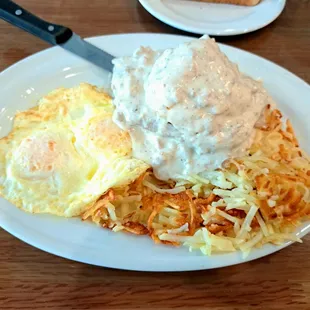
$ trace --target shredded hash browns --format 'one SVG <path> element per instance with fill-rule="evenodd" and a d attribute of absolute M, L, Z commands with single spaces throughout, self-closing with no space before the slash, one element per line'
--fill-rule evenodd
<path fill-rule="evenodd" d="M 308 156 L 300 149 L 291 124 L 288 120 L 284 126 L 280 110 L 271 110 L 269 105 L 265 111 L 265 123 L 256 129 L 256 136 L 248 155 L 244 157 L 226 161 L 223 169 L 192 176 L 176 182 L 164 182 L 156 179 L 150 170 L 138 178 L 135 182 L 124 188 L 113 188 L 106 193 L 82 215 L 83 220 L 89 219 L 101 226 L 116 231 L 124 231 L 139 235 L 148 235 L 157 243 L 188 246 L 190 251 L 200 249 L 205 255 L 210 255 L 214 252 L 225 252 L 241 250 L 246 256 L 251 249 L 267 243 L 280 244 L 287 240 L 302 242 L 292 232 L 301 221 L 308 218 L 310 213 L 310 161 Z"/>

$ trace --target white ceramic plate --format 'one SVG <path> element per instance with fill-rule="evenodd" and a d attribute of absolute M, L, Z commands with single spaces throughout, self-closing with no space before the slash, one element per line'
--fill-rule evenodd
<path fill-rule="evenodd" d="M 34 215 L 23 212 L 4 200 L 0 198 L 0 226 L 18 238 L 42 250 L 70 259 L 96 265 L 116 268 L 147 271 L 178 271 L 207 269 L 236 264 L 244 262 L 240 253 L 225 254 L 208 257 L 202 256 L 199 251 L 190 254 L 186 248 L 174 248 L 162 245 L 156 245 L 147 237 L 141 237 L 120 233 L 114 233 L 78 219 L 72 219 L 60 218 L 49 215 Z M 7 134 L 10 129 L 13 117 L 17 110 L 23 110 L 35 105 L 36 101 L 46 93 L 60 86 L 70 87 L 80 82 L 88 82 L 101 86 L 106 85 L 107 75 L 103 72 L 58 47 L 54 47 L 27 58 L 9 68 L 0 74 L 1 95 L 0 108 L 0 116 L 1 136 Z M 309 152 L 308 135 L 310 131 L 310 124 L 307 118 L 310 113 L 310 106 L 307 101 L 310 96 L 310 86 L 281 67 L 259 57 L 238 49 L 221 45 L 221 49 L 234 61 L 240 65 L 240 69 L 253 77 L 264 79 L 267 88 L 285 114 L 289 116 L 296 130 L 302 146 Z M 141 45 L 151 46 L 156 49 L 161 49 L 175 46 L 179 43 L 193 39 L 187 37 L 152 34 L 125 34 L 91 38 L 91 42 L 117 56 L 130 54 Z M 272 253 L 290 244 L 290 242 L 281 247 L 268 245 L 252 252 L 246 261 L 252 260 Z M 309 223 L 299 228 L 295 233 L 300 237 L 306 234 L 310 229 Z"/>
<path fill-rule="evenodd" d="M 139 0 L 142 5 L 148 12 L 161 21 L 176 28 L 186 31 L 199 34 L 205 34 L 221 36 L 227 36 L 247 33 L 264 27 L 276 19 L 280 14 L 284 8 L 286 0 L 264 0 L 256 6 L 251 7 L 223 4 L 218 4 L 198 2 L 189 0 Z"/>

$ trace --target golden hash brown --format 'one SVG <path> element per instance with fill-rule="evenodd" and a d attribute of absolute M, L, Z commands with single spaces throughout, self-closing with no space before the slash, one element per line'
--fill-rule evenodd
<path fill-rule="evenodd" d="M 151 169 L 125 188 L 117 188 L 111 189 L 83 214 L 83 220 L 90 219 L 99 225 L 116 231 L 120 230 L 139 235 L 150 235 L 155 242 L 176 245 L 183 244 L 189 246 L 190 250 L 199 249 L 205 254 L 210 254 L 214 251 L 234 251 L 240 249 L 247 254 L 251 248 L 269 242 L 277 244 L 286 240 L 300 241 L 291 232 L 303 219 L 308 217 L 310 213 L 310 162 L 308 156 L 301 150 L 290 122 L 283 125 L 281 111 L 272 109 L 268 106 L 264 112 L 264 121 L 256 131 L 256 136 L 247 156 L 226 161 L 223 169 L 175 182 L 166 183 L 155 179 Z"/>

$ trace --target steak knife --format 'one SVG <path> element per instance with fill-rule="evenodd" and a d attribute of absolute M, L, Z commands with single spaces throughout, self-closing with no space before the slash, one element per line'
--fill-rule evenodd
<path fill-rule="evenodd" d="M 84 40 L 70 29 L 64 26 L 55 24 L 45 21 L 31 13 L 12 1 L 8 0 L 0 0 L 0 18 L 10 23 L 15 26 L 20 28 L 53 45 L 56 45 L 61 47 L 68 51 L 109 72 L 113 72 L 113 66 L 112 61 L 115 57 L 110 54 Z"/>

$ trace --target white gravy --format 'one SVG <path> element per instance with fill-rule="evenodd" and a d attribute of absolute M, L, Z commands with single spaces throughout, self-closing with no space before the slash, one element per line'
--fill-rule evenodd
<path fill-rule="evenodd" d="M 259 119 L 263 109 L 268 104 L 272 104 L 272 100 L 263 87 L 261 83 L 239 72 L 237 65 L 231 62 L 221 51 L 213 39 L 203 38 L 158 53 L 148 48 L 142 47 L 136 51 L 132 57 L 125 57 L 114 60 L 114 71 L 112 81 L 112 89 L 114 96 L 115 111 L 113 117 L 114 122 L 123 129 L 129 131 L 133 145 L 133 156 L 145 161 L 153 167 L 155 175 L 160 179 L 177 179 L 184 175 L 198 174 L 204 171 L 219 168 L 226 159 L 244 155 L 252 142 L 255 124 Z"/>

